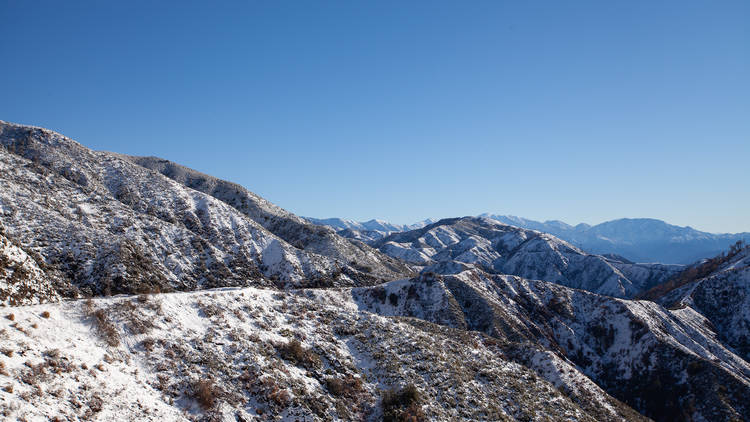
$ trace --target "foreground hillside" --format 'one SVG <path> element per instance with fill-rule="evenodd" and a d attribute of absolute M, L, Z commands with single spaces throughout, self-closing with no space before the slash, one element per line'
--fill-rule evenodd
<path fill-rule="evenodd" d="M 275 233 L 248 216 L 248 210 L 261 206 L 283 213 L 244 190 L 236 189 L 238 197 L 245 199 L 243 208 L 179 183 L 115 154 L 92 151 L 69 139 L 48 130 L 0 122 L 0 217 L 4 238 L 25 253 L 30 261 L 27 265 L 38 269 L 52 289 L 39 289 L 36 298 L 2 292 L 5 303 L 18 304 L 64 297 L 194 289 L 248 284 L 301 286 L 372 284 L 410 275 L 408 267 L 363 244 L 355 244 L 336 235 L 326 228 L 298 223 L 298 238 L 307 233 L 309 241 L 291 245 L 280 230 Z"/>
<path fill-rule="evenodd" d="M 110 421 L 141 420 L 376 420 L 412 416 L 418 420 L 568 420 L 572 421 L 637 420 L 638 415 L 600 391 L 583 407 L 529 369 L 505 357 L 502 346 L 481 333 L 443 327 L 413 318 L 383 317 L 361 310 L 352 299 L 343 303 L 323 290 L 279 291 L 249 288 L 88 300 L 5 309 L 0 325 L 0 389 L 0 408 L 5 419 L 33 419 L 50 418 Z"/>

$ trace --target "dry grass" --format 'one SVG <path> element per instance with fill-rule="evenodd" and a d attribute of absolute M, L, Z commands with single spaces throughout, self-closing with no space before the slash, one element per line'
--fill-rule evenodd
<path fill-rule="evenodd" d="M 84 303 L 84 310 L 88 317 L 93 318 L 95 328 L 98 335 L 110 346 L 117 347 L 120 343 L 120 337 L 116 327 L 109 317 L 104 309 L 95 309 L 94 306 L 93 301 L 89 299 Z"/>

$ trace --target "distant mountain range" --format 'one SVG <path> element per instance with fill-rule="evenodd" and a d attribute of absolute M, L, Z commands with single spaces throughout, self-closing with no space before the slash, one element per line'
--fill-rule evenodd
<path fill-rule="evenodd" d="M 427 219 L 413 224 L 403 224 L 403 225 L 391 223 L 383 220 L 375 219 L 363 222 L 359 222 L 351 220 L 339 218 L 331 218 L 321 219 L 309 217 L 304 218 L 315 224 L 328 226 L 338 230 L 344 230 L 348 229 L 364 231 L 399 232 L 421 228 L 438 220 Z"/>
<path fill-rule="evenodd" d="M 592 253 L 620 255 L 637 262 L 655 262 L 677 264 L 689 264 L 697 260 L 714 256 L 725 250 L 732 244 L 739 240 L 750 240 L 750 233 L 722 234 L 707 233 L 691 228 L 672 225 L 658 219 L 642 218 L 626 218 L 614 220 L 595 225 L 580 224 L 573 226 L 557 220 L 540 222 L 513 216 L 501 215 L 483 214 L 480 216 L 494 219 L 510 225 L 546 232 L 554 235 Z"/>
<path fill-rule="evenodd" d="M 715 256 L 739 240 L 750 241 L 750 233 L 718 234 L 699 231 L 688 226 L 684 227 L 669 224 L 661 220 L 648 218 L 626 218 L 609 221 L 593 226 L 583 223 L 574 226 L 558 220 L 550 220 L 542 222 L 515 216 L 485 213 L 478 216 L 492 219 L 513 226 L 549 233 L 590 253 L 606 255 L 617 255 L 633 262 L 677 264 L 689 264 L 698 260 Z M 342 236 L 370 243 L 378 241 L 391 233 L 419 229 L 438 220 L 430 219 L 413 224 L 402 225 L 389 223 L 382 220 L 372 220 L 365 222 L 358 222 L 337 218 L 318 219 L 306 218 L 315 224 L 326 225 L 338 231 Z"/>
<path fill-rule="evenodd" d="M 509 274 L 525 278 L 549 281 L 566 286 L 615 297 L 630 298 L 663 282 L 684 268 L 684 266 L 653 263 L 636 264 L 618 257 L 590 254 L 552 235 L 505 224 L 489 218 L 464 217 L 444 219 L 419 229 L 394 233 L 371 244 L 385 254 L 411 264 L 424 272 L 429 271 L 441 274 L 457 274 L 470 269 L 479 269 L 492 274 Z"/>

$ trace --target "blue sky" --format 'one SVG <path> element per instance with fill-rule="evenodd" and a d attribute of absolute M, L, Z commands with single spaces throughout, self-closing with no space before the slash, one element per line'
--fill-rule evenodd
<path fill-rule="evenodd" d="M 246 1 L 215 6 L 205 2 L 43 2 L 1 1 L 0 119 L 51 128 L 95 149 L 162 157 L 241 184 L 294 213 L 316 217 L 381 218 L 404 224 L 425 218 L 493 213 L 514 214 L 529 218 L 594 223 L 621 217 L 653 217 L 714 232 L 750 231 L 750 1 L 636 1 L 340 2 Z"/>

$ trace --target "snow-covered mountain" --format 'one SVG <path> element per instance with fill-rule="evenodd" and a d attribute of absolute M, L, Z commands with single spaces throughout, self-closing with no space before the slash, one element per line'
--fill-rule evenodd
<path fill-rule="evenodd" d="M 280 284 L 317 286 L 370 284 L 403 277 L 410 273 L 406 266 L 363 244 L 342 238 L 326 228 L 312 225 L 297 219 L 237 186 L 209 178 L 196 180 L 195 173 L 183 172 L 195 188 L 205 187 L 220 199 L 184 185 L 115 154 L 92 151 L 69 139 L 48 130 L 0 122 L 0 215 L 5 237 L 28 255 L 29 265 L 38 267 L 57 294 L 64 296 L 173 290 L 187 290 L 252 283 L 262 285 Z M 24 291 L 6 295 L 6 302 L 35 300 Z M 254 218 L 267 220 L 261 225 Z M 294 240 L 294 246 L 284 239 Z"/>
<path fill-rule="evenodd" d="M 471 217 L 443 219 L 420 229 L 392 234 L 371 244 L 383 252 L 415 265 L 420 270 L 448 274 L 458 273 L 470 268 L 478 268 L 493 273 L 518 275 L 525 278 L 544 280 L 597 293 L 618 297 L 632 297 L 645 290 L 664 281 L 683 267 L 676 265 L 650 264 L 635 264 L 628 261 L 589 254 L 549 234 L 508 225 L 492 219 Z"/>
<path fill-rule="evenodd" d="M 645 218 L 623 218 L 595 225 L 580 224 L 573 226 L 557 220 L 542 222 L 506 215 L 482 214 L 481 217 L 491 218 L 510 225 L 546 232 L 554 235 L 592 253 L 621 255 L 636 262 L 653 262 L 683 264 L 689 264 L 700 259 L 714 256 L 727 248 L 738 240 L 750 241 L 750 233 L 716 234 L 699 231 L 690 227 L 683 227 L 672 225 L 660 220 Z"/>
<path fill-rule="evenodd" d="M 429 218 L 416 223 L 403 225 L 390 223 L 382 220 L 375 219 L 363 222 L 359 222 L 338 218 L 316 219 L 318 218 L 304 217 L 309 221 L 315 224 L 330 227 L 337 231 L 342 237 L 358 240 L 367 243 L 373 242 L 393 233 L 417 229 L 433 223 L 438 220 L 429 219 Z"/>
<path fill-rule="evenodd" d="M 135 157 L 122 155 L 127 159 L 146 168 L 156 171 L 185 186 L 212 196 L 228 204 L 275 235 L 299 249 L 333 258 L 343 263 L 353 263 L 354 267 L 381 280 L 389 280 L 408 274 L 408 268 L 401 262 L 382 254 L 360 241 L 342 237 L 326 226 L 316 225 L 269 202 L 239 185 L 210 176 L 169 161 L 154 157 Z"/>
<path fill-rule="evenodd" d="M 282 210 L 242 187 L 161 159 L 92 151 L 59 134 L 42 129 L 0 122 L 0 363 L 0 418 L 10 420 L 56 420 L 409 421 L 518 420 L 541 421 L 729 421 L 750 419 L 750 249 L 738 242 L 726 253 L 688 266 L 634 263 L 617 255 L 594 255 L 545 232 L 517 227 L 528 223 L 517 219 L 511 226 L 489 218 L 466 217 L 424 222 L 416 227 L 399 227 L 376 221 L 342 228 L 338 233 L 379 233 L 372 247 Z"/>
<path fill-rule="evenodd" d="M 431 218 L 412 224 L 396 224 L 377 219 L 361 222 L 338 218 L 326 218 L 322 219 L 309 217 L 304 217 L 314 224 L 327 226 L 337 230 L 344 230 L 348 229 L 360 231 L 397 232 L 411 230 L 423 227 L 434 222 Z"/>

